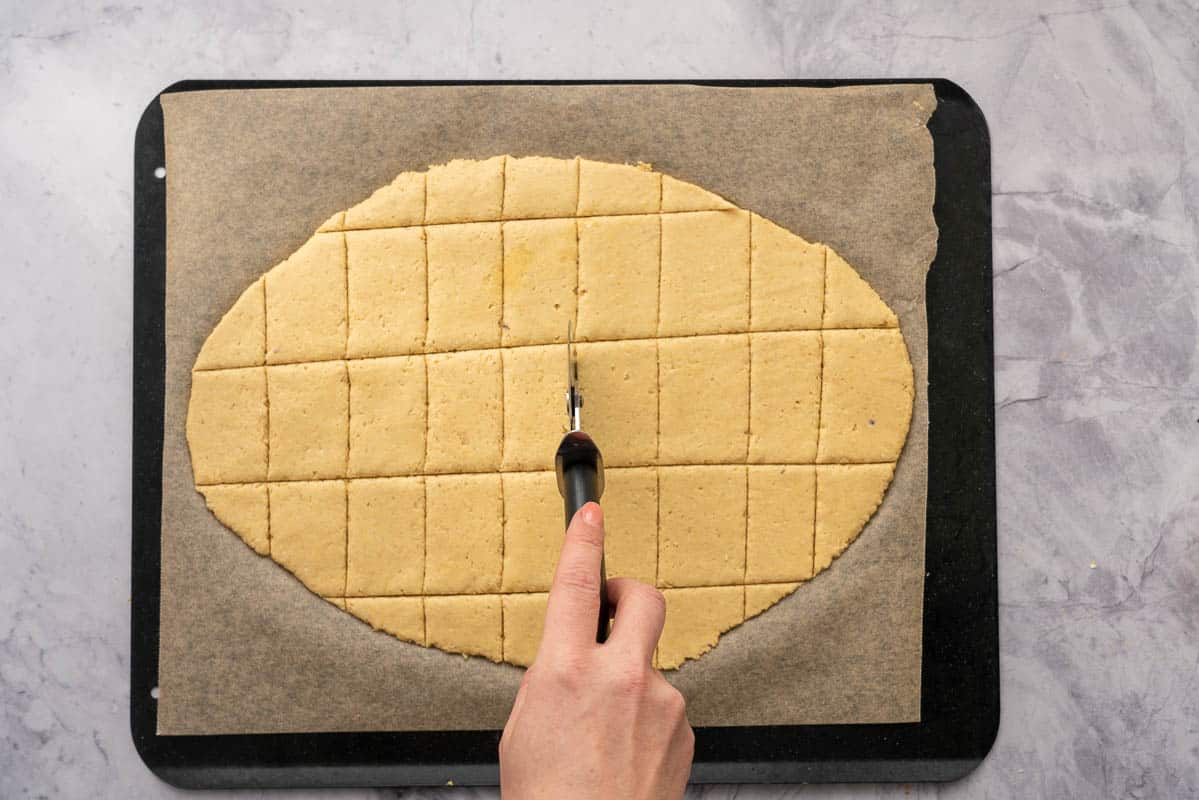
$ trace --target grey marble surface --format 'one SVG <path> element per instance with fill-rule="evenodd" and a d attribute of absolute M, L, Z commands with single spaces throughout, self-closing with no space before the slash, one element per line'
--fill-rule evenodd
<path fill-rule="evenodd" d="M 247 4 L 227 0 L 209 3 L 5 3 L 0 20 L 0 194 L 4 243 L 0 254 L 0 797 L 155 797 L 176 793 L 148 773 L 132 747 L 127 725 L 131 362 L 131 151 L 135 124 L 145 103 L 163 86 L 186 77 L 951 77 L 971 92 L 988 116 L 993 144 L 994 226 L 1003 716 L 998 740 L 987 762 L 965 780 L 946 786 L 712 787 L 694 790 L 694 797 L 1199 797 L 1199 308 L 1199 8 L 1182 2 L 883 3 L 871 1 L 664 4 L 474 3 Z M 494 797 L 493 791 L 399 792 L 401 797 Z"/>

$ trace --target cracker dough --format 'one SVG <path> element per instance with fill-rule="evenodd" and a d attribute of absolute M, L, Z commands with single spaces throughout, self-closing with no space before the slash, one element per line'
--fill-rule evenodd
<path fill-rule="evenodd" d="M 565 323 L 576 323 L 587 426 L 605 452 L 608 573 L 633 577 L 663 588 L 668 616 L 654 663 L 673 669 L 715 647 L 722 633 L 787 598 L 849 546 L 881 503 L 907 436 L 913 401 L 912 370 L 896 315 L 842 257 L 700 187 L 637 165 L 555 158 L 498 156 L 402 174 L 353 208 L 334 214 L 294 254 L 248 287 L 200 348 L 194 365 L 187 428 L 196 485 L 214 515 L 257 552 L 281 564 L 313 591 L 382 633 L 423 646 L 527 666 L 536 654 L 564 521 L 551 463 L 561 431 Z"/>

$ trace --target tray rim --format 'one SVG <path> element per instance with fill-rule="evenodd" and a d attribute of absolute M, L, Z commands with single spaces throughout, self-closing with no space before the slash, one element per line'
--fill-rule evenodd
<path fill-rule="evenodd" d="M 149 102 L 138 121 L 134 146 L 134 291 L 130 729 L 138 755 L 155 775 L 173 785 L 190 788 L 321 786 L 475 785 L 497 785 L 499 731 L 375 732 L 182 736 L 156 734 L 156 703 L 150 691 L 157 684 L 161 521 L 161 468 L 165 366 L 165 183 L 153 173 L 165 161 L 160 95 L 187 91 L 379 86 L 686 85 L 717 87 L 825 88 L 857 85 L 932 84 L 939 104 L 928 124 L 933 137 L 936 189 L 933 209 L 939 232 L 938 252 L 928 272 L 929 358 L 929 471 L 923 637 L 921 723 L 697 728 L 692 783 L 790 782 L 947 781 L 967 775 L 988 755 L 997 734 L 1000 715 L 995 475 L 990 140 L 984 113 L 964 89 L 944 78 L 888 78 L 884 79 L 387 80 L 183 80 L 167 86 Z"/>

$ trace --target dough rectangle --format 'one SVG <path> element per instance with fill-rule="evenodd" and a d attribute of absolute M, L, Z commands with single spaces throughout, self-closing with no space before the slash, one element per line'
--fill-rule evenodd
<path fill-rule="evenodd" d="M 345 242 L 343 233 L 318 233 L 306 242 L 284 262 L 266 274 L 265 278 L 266 332 L 266 364 L 276 364 L 345 357 L 347 331 Z"/>
<path fill-rule="evenodd" d="M 503 657 L 505 661 L 522 666 L 530 666 L 536 656 L 542 636 L 548 599 L 548 593 L 531 593 L 527 594 L 510 594 L 502 596 L 503 630 Z"/>
<path fill-rule="evenodd" d="M 552 469 L 555 451 L 567 428 L 563 397 L 566 386 L 566 349 L 563 344 L 530 347 L 510 348 L 502 351 L 503 371 L 504 437 L 503 470 Z"/>
<path fill-rule="evenodd" d="M 347 366 L 345 361 L 330 361 L 266 367 L 269 403 L 269 479 L 273 481 L 286 480 L 302 480 L 345 477 L 348 453 L 349 391 Z"/>
<path fill-rule="evenodd" d="M 659 340 L 660 431 L 659 464 L 714 463 L 744 463 L 747 454 L 749 415 L 749 344 L 747 333 Z"/>
<path fill-rule="evenodd" d="M 506 347 L 565 341 L 568 323 L 574 323 L 578 274 L 576 226 L 574 219 L 546 219 L 511 221 L 503 223 L 503 309 L 502 342 Z"/>
<path fill-rule="evenodd" d="M 637 341 L 578 343 L 577 348 L 580 389 L 584 398 L 582 413 L 584 427 L 601 449 L 605 465 L 615 467 L 653 464 L 658 457 L 658 410 L 657 341 Z M 561 399 L 563 386 L 556 396 Z M 565 376 L 557 378 L 561 382 L 565 382 Z"/>
<path fill-rule="evenodd" d="M 639 166 L 592 161 L 587 159 L 580 159 L 578 212 L 580 216 L 647 213 L 657 213 L 661 207 L 661 174 Z"/>
<path fill-rule="evenodd" d="M 660 233 L 661 224 L 658 215 L 621 215 L 578 219 L 579 272 L 578 321 L 577 338 L 581 341 L 655 337 L 658 324 Z"/>
<path fill-rule="evenodd" d="M 879 506 L 894 473 L 895 464 L 847 464 L 843 465 L 817 465 L 816 470 L 816 499 L 814 561 L 814 571 L 818 572 L 829 566 L 834 558 L 842 553 Z"/>
<path fill-rule="evenodd" d="M 425 473 L 452 472 L 481 472 L 497 470 L 501 461 L 503 441 L 503 384 L 500 351 L 490 350 L 426 355 L 428 404 L 427 456 L 425 462 Z"/>
<path fill-rule="evenodd" d="M 503 199 L 504 167 L 506 156 L 500 155 L 481 161 L 455 159 L 445 164 L 431 167 L 427 172 L 425 222 L 429 224 L 461 222 L 471 220 L 496 220 L 500 218 Z"/>
<path fill-rule="evenodd" d="M 424 579 L 425 499 L 424 478 L 418 476 L 401 478 L 357 479 L 348 481 L 348 527 L 346 596 L 417 595 L 422 591 Z"/>
<path fill-rule="evenodd" d="M 744 586 L 717 586 L 711 587 L 666 589 L 663 592 L 667 608 L 667 621 L 663 629 L 655 655 L 656 666 L 662 669 L 672 669 L 679 666 L 686 658 L 696 658 L 716 645 L 721 633 L 741 623 L 744 617 Z"/>
<path fill-rule="evenodd" d="M 905 343 L 898 329 L 873 330 L 826 330 L 822 332 L 823 348 L 822 391 L 818 463 L 894 462 L 907 437 L 913 403 L 913 374 Z"/>
<path fill-rule="evenodd" d="M 428 319 L 426 337 L 426 351 L 435 352 L 499 346 L 502 308 L 502 250 L 500 225 L 497 221 L 461 224 L 429 226 L 426 230 Z"/>
<path fill-rule="evenodd" d="M 578 159 L 559 159 L 536 156 L 517 158 L 508 156 L 505 168 L 503 214 L 504 219 L 519 219 L 573 216 L 578 200 Z"/>
<path fill-rule="evenodd" d="M 807 580 L 812 577 L 814 521 L 816 499 L 815 468 L 807 465 L 773 466 L 749 466 L 748 471 L 748 510 L 745 579 L 747 583 L 792 582 Z"/>
<path fill-rule="evenodd" d="M 556 475 L 552 472 L 503 473 L 502 478 L 504 515 L 503 576 L 501 589 L 505 592 L 549 591 L 564 536 L 563 500 L 557 489 Z"/>
<path fill-rule="evenodd" d="M 750 268 L 750 225 L 748 213 L 740 209 L 666 214 L 661 216 L 661 283 L 659 335 L 668 336 L 743 331 L 748 329 L 750 302 L 749 290 Z"/>
<path fill-rule="evenodd" d="M 613 468 L 605 470 L 605 490 L 601 500 L 605 524 L 605 553 L 608 575 L 633 578 L 652 585 L 656 584 L 658 533 L 658 471 L 652 467 L 634 468 Z"/>
<path fill-rule="evenodd" d="M 419 355 L 348 361 L 350 415 L 349 474 L 353 476 L 387 476 L 419 473 L 423 465 L 426 445 L 427 407 L 425 356 Z"/>
<path fill-rule="evenodd" d="M 303 481 L 268 484 L 271 557 L 292 572 L 313 591 L 323 596 L 343 596 L 345 588 L 346 529 L 346 486 L 343 480 Z"/>
<path fill-rule="evenodd" d="M 426 476 L 425 480 L 426 494 L 426 557 L 424 591 L 428 594 L 469 594 L 499 591 L 501 582 L 503 537 L 503 500 L 500 474 L 492 473 L 477 475 Z"/>
<path fill-rule="evenodd" d="M 744 579 L 746 531 L 746 467 L 738 465 L 723 466 L 683 466 L 659 468 L 659 535 L 658 585 L 665 587 L 708 586 L 741 584 Z"/>
<path fill-rule="evenodd" d="M 815 330 L 820 328 L 823 310 L 826 246 L 809 242 L 757 214 L 751 214 L 751 329 L 757 331 L 788 330 Z"/>
<path fill-rule="evenodd" d="M 426 644 L 446 651 L 482 656 L 494 661 L 502 660 L 502 617 L 501 596 L 494 594 L 479 595 L 433 596 L 425 598 Z"/>
<path fill-rule="evenodd" d="M 186 429 L 188 443 L 192 451 L 194 477 L 197 484 L 260 481 L 267 477 L 267 389 L 265 369 L 258 367 L 244 369 L 194 372 L 191 377 L 191 394 Z"/>
<path fill-rule="evenodd" d="M 750 381 L 751 385 L 750 416 L 749 461 L 759 463 L 814 463 L 817 449 L 817 431 L 820 415 L 821 355 L 821 333 L 817 331 L 750 334 Z"/>
<path fill-rule="evenodd" d="M 369 357 L 418 353 L 424 349 L 427 307 L 424 228 L 410 227 L 346 232 L 346 248 L 348 293 L 348 338 L 345 351 L 348 357 Z"/>

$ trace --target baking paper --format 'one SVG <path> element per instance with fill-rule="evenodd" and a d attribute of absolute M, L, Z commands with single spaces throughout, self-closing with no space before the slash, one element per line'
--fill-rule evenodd
<path fill-rule="evenodd" d="M 781 603 L 725 635 L 713 651 L 667 676 L 687 697 L 689 720 L 696 726 L 906 722 L 920 718 L 924 528 L 927 463 L 927 338 L 924 305 L 925 274 L 935 252 L 933 146 L 925 125 L 937 102 L 929 85 L 896 85 L 818 89 L 649 85 L 641 86 L 495 86 L 292 89 L 189 92 L 163 95 L 167 175 L 166 400 L 164 434 L 158 732 L 162 734 L 498 729 L 504 725 L 522 670 L 415 646 L 376 631 L 314 595 L 279 565 L 256 554 L 212 516 L 194 487 L 184 431 L 191 367 L 206 336 L 247 285 L 296 250 L 328 216 L 361 200 L 398 174 L 461 157 L 542 155 L 652 164 L 655 169 L 704 187 L 844 256 L 898 314 L 915 371 L 916 398 L 910 435 L 882 507 L 843 556 Z"/>

